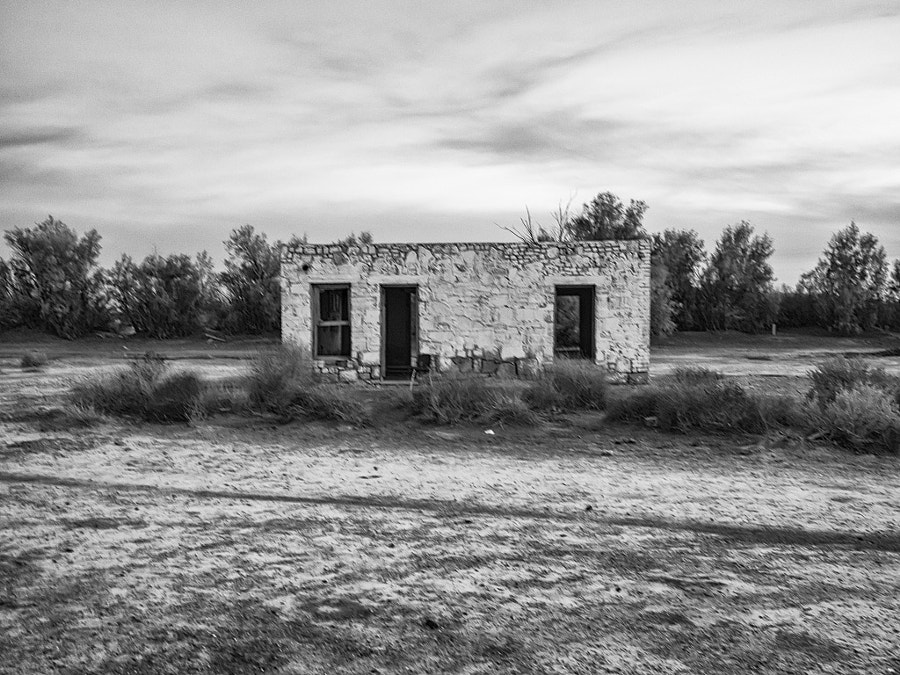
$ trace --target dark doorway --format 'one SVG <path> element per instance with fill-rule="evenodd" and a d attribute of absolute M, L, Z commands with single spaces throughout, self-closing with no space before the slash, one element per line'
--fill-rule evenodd
<path fill-rule="evenodd" d="M 383 378 L 388 379 L 410 378 L 412 371 L 412 362 L 415 344 L 417 323 L 416 308 L 416 287 L 383 286 L 383 325 L 384 361 Z"/>
<path fill-rule="evenodd" d="M 554 355 L 561 358 L 594 359 L 595 310 L 594 286 L 560 286 L 556 288 L 554 335 Z"/>

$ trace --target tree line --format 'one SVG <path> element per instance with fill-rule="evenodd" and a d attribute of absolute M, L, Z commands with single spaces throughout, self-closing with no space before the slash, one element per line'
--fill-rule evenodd
<path fill-rule="evenodd" d="M 844 334 L 853 334 L 877 328 L 900 330 L 900 259 L 890 265 L 884 248 L 872 233 L 862 233 L 854 222 L 833 234 L 815 268 L 803 274 L 795 287 L 784 285 L 776 289 L 770 260 L 775 246 L 769 234 L 759 235 L 747 220 L 725 227 L 710 253 L 695 230 L 667 229 L 649 236 L 642 223 L 648 207 L 645 202 L 632 200 L 626 206 L 614 193 L 602 192 L 575 213 L 562 205 L 552 214 L 554 225 L 547 230 L 533 221 L 528 210 L 517 228 L 505 228 L 526 242 L 651 238 L 651 332 L 658 336 L 686 330 L 731 330 L 757 332 L 768 330 L 773 323 L 786 328 L 818 327 Z"/>
<path fill-rule="evenodd" d="M 306 238 L 293 237 L 289 242 L 271 241 L 248 224 L 232 231 L 224 243 L 226 254 L 223 271 L 215 272 L 213 260 L 206 251 L 195 254 L 148 255 L 140 262 L 125 254 L 107 269 L 98 265 L 102 237 L 93 229 L 80 236 L 62 221 L 50 217 L 33 227 L 8 229 L 3 236 L 12 253 L 8 261 L 0 258 L 0 329 L 36 328 L 64 338 L 75 338 L 97 331 L 129 331 L 155 338 L 185 337 L 207 329 L 234 334 L 263 334 L 280 332 L 281 301 L 280 290 L 280 260 L 282 247 L 306 242 Z M 358 238 L 354 233 L 339 242 L 346 245 L 371 243 L 371 234 L 364 232 Z"/>
<path fill-rule="evenodd" d="M 900 331 L 900 260 L 890 261 L 875 235 L 861 232 L 855 222 L 833 234 L 815 268 L 803 274 L 797 286 L 776 288 L 770 261 L 775 246 L 768 234 L 759 235 L 746 220 L 726 227 L 710 252 L 694 230 L 668 229 L 650 236 L 642 226 L 647 203 L 633 200 L 626 206 L 616 195 L 604 191 L 574 213 L 561 205 L 553 215 L 554 226 L 548 230 L 533 221 L 528 210 L 517 228 L 504 228 L 528 242 L 651 238 L 651 329 L 654 335 L 667 335 L 679 330 L 711 330 L 766 331 L 774 323 L 786 328 L 819 327 L 847 335 L 882 327 Z M 272 242 L 248 224 L 232 231 L 225 243 L 224 271 L 216 272 L 209 253 L 161 255 L 154 253 L 137 262 L 125 254 L 108 269 L 98 265 L 101 237 L 94 229 L 80 236 L 73 229 L 51 216 L 32 227 L 7 230 L 4 237 L 12 252 L 9 260 L 0 259 L 0 329 L 24 327 L 41 329 L 61 337 L 74 338 L 98 331 L 130 329 L 153 338 L 183 337 L 208 329 L 234 334 L 276 334 L 280 329 L 280 262 L 282 247 L 305 242 L 305 237 Z M 369 244 L 373 239 L 368 231 L 336 241 L 343 245 Z"/>

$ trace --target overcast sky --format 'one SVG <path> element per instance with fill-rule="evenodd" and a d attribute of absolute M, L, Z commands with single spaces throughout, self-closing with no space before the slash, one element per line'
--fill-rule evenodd
<path fill-rule="evenodd" d="M 669 227 L 697 229 L 710 248 L 724 226 L 745 219 L 775 238 L 775 274 L 789 284 L 814 263 L 832 232 L 853 220 L 879 237 L 891 257 L 900 257 L 900 2 L 799 0 L 640 2 L 580 1 L 324 2 L 69 2 L 0 2 L 0 229 L 31 225 L 51 214 L 81 231 L 94 227 L 103 235 L 104 263 L 127 251 L 132 254 L 209 251 L 221 259 L 221 242 L 232 229 L 248 222 L 275 239 L 306 232 L 312 241 L 331 241 L 353 230 L 371 230 L 380 241 L 505 240 L 527 204 L 538 221 L 550 225 L 550 211 L 573 196 L 575 206 L 606 190 L 650 204 L 645 223 L 651 232 Z"/>

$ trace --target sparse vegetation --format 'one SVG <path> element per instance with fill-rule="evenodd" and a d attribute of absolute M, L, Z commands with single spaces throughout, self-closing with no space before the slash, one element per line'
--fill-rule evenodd
<path fill-rule="evenodd" d="M 453 374 L 432 376 L 427 383 L 419 387 L 413 392 L 412 403 L 413 411 L 420 416 L 440 424 L 451 424 L 488 418 L 497 405 L 499 393 L 482 377 Z"/>
<path fill-rule="evenodd" d="M 836 357 L 823 362 L 810 372 L 811 388 L 807 394 L 809 423 L 810 429 L 821 433 L 838 445 L 852 450 L 877 450 L 900 453 L 900 377 L 889 375 L 881 368 L 872 368 L 861 359 Z"/>
<path fill-rule="evenodd" d="M 796 423 L 796 403 L 788 397 L 763 395 L 750 392 L 737 383 L 720 378 L 718 374 L 700 369 L 687 369 L 677 373 L 667 382 L 653 385 L 634 392 L 611 397 L 606 418 L 614 422 L 628 422 L 649 423 L 662 429 L 686 433 L 693 431 L 712 433 L 738 433 L 759 434 L 778 427 L 789 426 Z"/>
<path fill-rule="evenodd" d="M 298 389 L 312 387 L 316 384 L 309 350 L 294 344 L 286 343 L 264 352 L 260 352 L 251 362 L 249 374 L 246 381 L 246 387 L 251 405 L 271 411 L 278 412 L 290 404 L 290 399 Z"/>
<path fill-rule="evenodd" d="M 900 452 L 900 408 L 891 395 L 881 388 L 870 384 L 859 384 L 851 388 L 838 391 L 833 399 L 818 407 L 813 407 L 809 409 L 810 429 L 818 431 L 838 446 L 857 451 L 883 451 L 895 453 Z"/>
<path fill-rule="evenodd" d="M 198 375 L 189 371 L 170 373 L 166 362 L 151 352 L 142 358 L 115 372 L 85 379 L 75 384 L 71 394 L 72 404 L 102 413 L 122 417 L 131 417 L 151 422 L 189 422 L 205 385 Z"/>
<path fill-rule="evenodd" d="M 602 410 L 606 404 L 608 386 L 606 374 L 603 368 L 587 361 L 560 359 L 556 362 L 545 368 L 539 377 L 533 381 L 523 395 L 526 402 L 535 410 L 572 410 L 589 409 Z"/>
<path fill-rule="evenodd" d="M 278 410 L 280 418 L 284 421 L 290 421 L 300 417 L 319 420 L 330 420 L 350 423 L 359 426 L 365 426 L 372 421 L 367 409 L 352 389 L 343 385 L 318 384 L 312 387 L 292 386 L 287 391 L 286 405 Z"/>
<path fill-rule="evenodd" d="M 811 386 L 806 398 L 822 407 L 832 402 L 840 392 L 854 389 L 864 385 L 870 385 L 893 397 L 896 403 L 900 404 L 900 377 L 888 374 L 881 368 L 871 368 L 866 362 L 859 358 L 832 357 L 818 364 L 809 374 Z"/>
<path fill-rule="evenodd" d="M 46 353 L 35 350 L 30 350 L 23 355 L 20 361 L 20 366 L 22 369 L 37 370 L 44 368 L 48 364 L 49 359 Z"/>
<path fill-rule="evenodd" d="M 249 404 L 260 409 L 277 415 L 284 421 L 289 421 L 301 416 L 316 419 L 343 421 L 361 425 L 369 422 L 369 414 L 364 404 L 345 386 L 322 384 L 316 379 L 308 349 L 292 344 L 283 344 L 272 350 L 258 354 L 251 364 L 251 371 L 246 380 L 246 388 Z"/>

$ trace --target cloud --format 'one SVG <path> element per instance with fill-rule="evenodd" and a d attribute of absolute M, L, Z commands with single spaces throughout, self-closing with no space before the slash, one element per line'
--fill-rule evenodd
<path fill-rule="evenodd" d="M 0 152 L 9 148 L 17 148 L 38 145 L 68 145 L 74 142 L 80 142 L 83 138 L 82 130 L 71 128 L 54 128 L 50 129 L 24 129 L 8 131 L 0 131 Z"/>
<path fill-rule="evenodd" d="M 5 5 L 0 23 L 0 223 L 39 219 L 46 211 L 130 234 L 135 244 L 160 246 L 187 224 L 204 238 L 247 221 L 262 227 L 305 229 L 327 239 L 343 222 L 386 239 L 502 236 L 493 222 L 515 223 L 526 203 L 536 215 L 577 191 L 576 204 L 605 189 L 650 202 L 647 225 L 695 227 L 713 241 L 723 225 L 746 217 L 774 235 L 783 277 L 806 259 L 793 239 L 799 226 L 813 249 L 852 216 L 869 221 L 898 253 L 900 10 L 893 1 L 825 4 L 811 0 L 735 4 L 715 0 L 649 1 L 637 12 L 628 4 L 581 0 L 554 6 L 529 1 L 410 3 L 351 0 L 347 4 L 268 2 L 251 11 L 238 4 L 184 3 L 158 10 L 113 2 Z M 107 235 L 110 245 L 128 246 L 125 234 Z"/>

